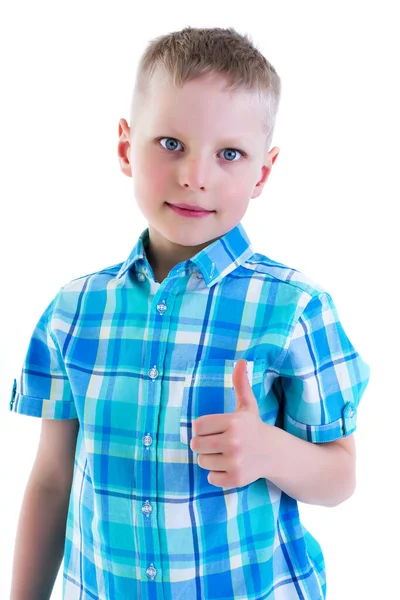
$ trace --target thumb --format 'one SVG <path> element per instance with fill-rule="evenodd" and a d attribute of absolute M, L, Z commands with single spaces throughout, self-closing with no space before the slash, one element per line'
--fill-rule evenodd
<path fill-rule="evenodd" d="M 236 364 L 233 371 L 232 379 L 237 401 L 236 404 L 235 412 L 242 410 L 247 410 L 259 414 L 258 404 L 251 387 L 246 371 L 247 361 L 241 358 Z"/>

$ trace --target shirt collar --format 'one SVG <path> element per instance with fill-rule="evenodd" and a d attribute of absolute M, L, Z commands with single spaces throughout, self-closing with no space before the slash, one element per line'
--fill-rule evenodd
<path fill-rule="evenodd" d="M 207 286 L 211 286 L 242 264 L 254 254 L 250 240 L 242 224 L 240 223 L 234 228 L 189 259 L 175 266 L 173 270 L 177 274 L 184 272 L 188 274 L 193 272 L 200 271 L 205 281 Z M 145 267 L 150 268 L 145 251 L 149 242 L 149 231 L 147 227 L 140 235 L 128 258 L 122 265 L 117 275 L 117 279 L 121 279 L 130 268 L 142 272 Z"/>

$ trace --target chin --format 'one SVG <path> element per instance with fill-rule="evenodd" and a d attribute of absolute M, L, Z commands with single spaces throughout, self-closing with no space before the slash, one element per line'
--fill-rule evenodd
<path fill-rule="evenodd" d="M 162 235 L 172 243 L 186 247 L 196 247 L 206 243 L 220 236 L 209 230 L 201 233 L 200 231 L 196 232 L 190 231 L 189 229 L 185 230 L 181 228 L 181 229 L 173 231 L 174 230 L 159 230 Z"/>

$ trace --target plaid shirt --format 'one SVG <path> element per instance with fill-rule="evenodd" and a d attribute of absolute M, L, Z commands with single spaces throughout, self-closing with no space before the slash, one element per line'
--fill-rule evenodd
<path fill-rule="evenodd" d="M 261 600 L 322 599 L 326 597 L 325 563 L 319 544 L 300 522 L 297 502 L 263 477 L 241 488 L 218 488 L 207 482 L 208 471 L 199 467 L 190 445 L 193 421 L 202 415 L 234 412 L 236 401 L 231 375 L 237 359 L 248 360 L 248 371 L 262 420 L 312 443 L 328 442 L 350 435 L 355 429 L 358 404 L 369 379 L 369 368 L 347 338 L 330 295 L 300 272 L 254 252 L 241 223 L 192 258 L 175 266 L 162 283 L 156 282 L 145 252 L 149 229 L 144 230 L 126 261 L 74 280 L 62 287 L 42 315 L 34 329 L 19 381 L 14 380 L 10 411 L 48 419 L 80 419 L 67 524 L 63 570 L 63 599 L 68 600 L 146 600 Z"/>

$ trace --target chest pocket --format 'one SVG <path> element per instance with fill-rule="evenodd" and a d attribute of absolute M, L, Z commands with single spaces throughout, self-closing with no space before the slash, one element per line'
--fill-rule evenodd
<path fill-rule="evenodd" d="M 180 418 L 180 441 L 188 446 L 192 438 L 192 429 L 193 421 L 204 415 L 233 413 L 236 406 L 236 394 L 233 386 L 232 375 L 236 360 L 220 358 L 218 359 L 206 359 L 198 361 L 192 361 L 188 363 L 185 378 L 182 404 Z M 258 399 L 262 390 L 263 378 L 266 366 L 266 359 L 257 359 L 253 361 L 247 361 L 247 374 L 255 396 Z"/>

